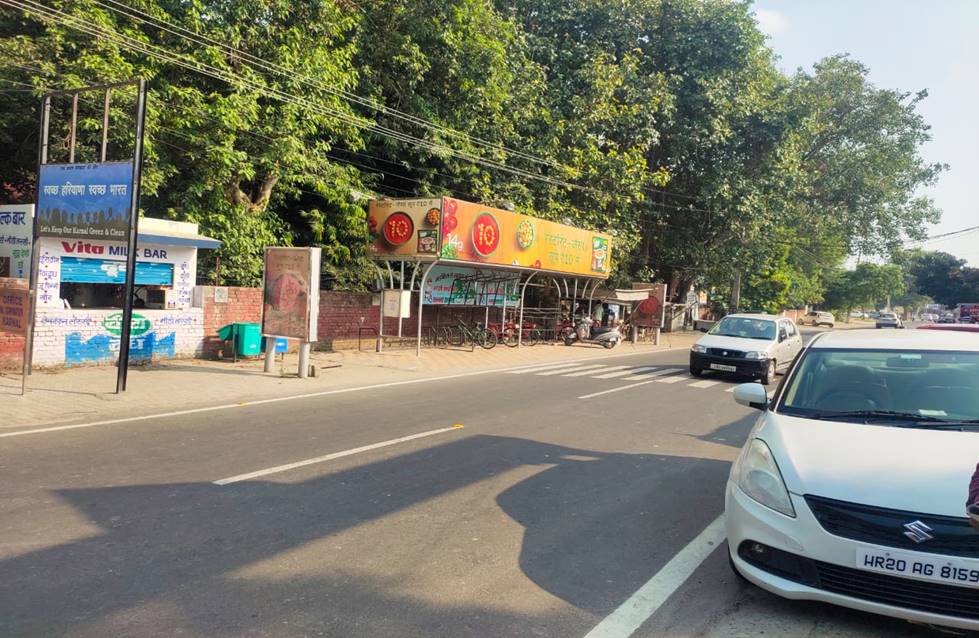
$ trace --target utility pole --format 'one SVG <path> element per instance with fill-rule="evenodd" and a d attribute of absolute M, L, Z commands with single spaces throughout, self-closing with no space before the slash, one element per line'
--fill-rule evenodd
<path fill-rule="evenodd" d="M 732 285 L 732 290 L 730 308 L 731 315 L 732 314 L 739 312 L 741 288 L 741 278 L 742 274 L 740 269 L 736 269 L 734 273 L 734 277 Z"/>

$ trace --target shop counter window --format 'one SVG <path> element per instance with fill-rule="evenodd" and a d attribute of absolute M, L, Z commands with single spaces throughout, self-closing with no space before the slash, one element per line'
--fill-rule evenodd
<path fill-rule="evenodd" d="M 68 257 L 60 257 L 61 277 L 60 296 L 71 308 L 117 308 L 123 306 L 126 262 L 114 260 Z M 143 306 L 152 295 L 148 291 L 172 289 L 174 268 L 172 264 L 143 262 L 136 263 L 136 298 L 133 303 L 137 307 Z"/>

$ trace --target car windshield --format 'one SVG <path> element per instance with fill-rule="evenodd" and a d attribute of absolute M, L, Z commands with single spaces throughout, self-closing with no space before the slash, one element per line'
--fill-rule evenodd
<path fill-rule="evenodd" d="M 707 334 L 718 336 L 725 336 L 755 339 L 774 340 L 776 332 L 775 321 L 743 317 L 726 317 L 713 327 Z"/>
<path fill-rule="evenodd" d="M 779 405 L 779 412 L 808 418 L 921 427 L 967 426 L 979 430 L 979 352 L 811 349 L 807 352 L 787 383 Z"/>
<path fill-rule="evenodd" d="M 888 313 L 882 313 L 879 318 L 888 319 L 895 319 L 896 315 Z"/>

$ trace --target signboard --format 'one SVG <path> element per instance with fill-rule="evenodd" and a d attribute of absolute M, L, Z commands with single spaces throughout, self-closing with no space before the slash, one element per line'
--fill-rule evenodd
<path fill-rule="evenodd" d="M 382 291 L 382 311 L 384 317 L 397 318 L 410 318 L 411 314 L 411 292 L 406 290 L 394 289 L 387 289 Z"/>
<path fill-rule="evenodd" d="M 29 317 L 29 293 L 25 280 L 5 278 L 0 280 L 0 333 L 8 333 L 21 336 L 26 336 L 28 331 Z"/>
<path fill-rule="evenodd" d="M 309 342 L 316 341 L 319 297 L 320 262 L 321 248 L 293 248 L 267 247 L 265 256 L 262 335 L 289 337 Z"/>
<path fill-rule="evenodd" d="M 540 269 L 559 273 L 606 278 L 611 270 L 611 237 L 607 234 L 589 231 L 504 210 L 496 209 L 451 198 L 444 198 L 442 213 L 440 258 L 445 260 Z"/>
<path fill-rule="evenodd" d="M 428 305 L 456 305 L 501 307 L 505 304 L 509 308 L 518 306 L 520 301 L 519 275 L 515 274 L 506 281 L 490 282 L 472 281 L 480 271 L 475 269 L 459 266 L 447 266 L 437 265 L 432 268 L 424 289 L 424 303 Z"/>
<path fill-rule="evenodd" d="M 31 246 L 34 210 L 34 206 L 29 204 L 23 205 L 0 205 L 0 277 L 23 278 L 29 278 L 31 266 Z"/>
<path fill-rule="evenodd" d="M 634 289 L 649 291 L 649 297 L 635 304 L 629 321 L 634 325 L 641 327 L 662 328 L 665 321 L 665 307 L 667 286 L 664 282 L 657 284 L 633 284 Z"/>
<path fill-rule="evenodd" d="M 133 179 L 133 162 L 128 161 L 90 164 L 45 164 L 40 166 L 39 187 L 39 200 L 37 204 L 38 235 L 78 239 L 93 239 L 125 241 L 129 233 Z"/>
<path fill-rule="evenodd" d="M 435 259 L 438 253 L 439 227 L 441 216 L 442 200 L 438 198 L 430 199 L 396 199 L 370 200 L 368 212 L 368 227 L 372 240 L 368 250 L 375 257 L 400 260 L 407 259 Z"/>

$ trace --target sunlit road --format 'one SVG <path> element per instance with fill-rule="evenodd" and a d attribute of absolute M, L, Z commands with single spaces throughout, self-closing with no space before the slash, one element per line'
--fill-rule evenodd
<path fill-rule="evenodd" d="M 4 439 L 0 458 L 0 636 L 586 636 L 722 515 L 725 475 L 757 413 L 733 404 L 733 379 L 688 377 L 684 351 L 509 372 L 209 413 Z M 740 582 L 729 571 L 722 541 L 637 624 L 636 636 L 732 636 L 737 635 L 884 636 L 929 634 L 904 623 L 819 605 L 783 601 Z"/>

